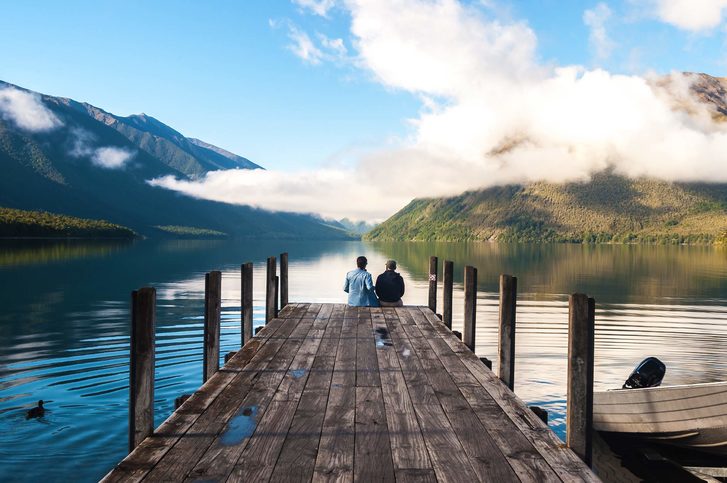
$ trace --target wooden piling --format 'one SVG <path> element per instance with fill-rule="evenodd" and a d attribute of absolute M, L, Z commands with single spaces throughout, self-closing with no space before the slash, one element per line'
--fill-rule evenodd
<path fill-rule="evenodd" d="M 207 273 L 205 277 L 205 303 L 204 326 L 204 344 L 203 367 L 203 384 L 219 370 L 221 298 L 221 271 L 213 271 Z"/>
<path fill-rule="evenodd" d="M 146 287 L 132 293 L 130 348 L 129 446 L 130 453 L 136 446 L 153 433 L 154 425 L 153 407 L 154 403 L 155 340 L 156 292 L 154 288 Z"/>
<path fill-rule="evenodd" d="M 452 308 L 453 286 L 453 261 L 445 261 L 443 269 L 443 283 L 442 312 L 444 324 L 451 330 L 452 326 Z"/>
<path fill-rule="evenodd" d="M 499 377 L 512 391 L 514 388 L 515 364 L 516 309 L 517 289 L 517 278 L 506 274 L 500 274 L 499 322 L 499 359 L 498 363 L 499 371 Z"/>
<path fill-rule="evenodd" d="M 429 265 L 429 276 L 428 274 L 429 282 L 428 307 L 432 312 L 436 313 L 437 298 L 436 289 L 437 291 L 438 263 L 438 257 L 434 256 L 430 256 Z"/>
<path fill-rule="evenodd" d="M 583 294 L 573 294 L 569 298 L 568 375 L 566 426 L 566 444 L 590 467 L 592 460 L 593 387 L 594 345 L 594 325 L 595 301 Z"/>
<path fill-rule="evenodd" d="M 474 352 L 475 348 L 476 309 L 477 297 L 477 269 L 472 266 L 466 266 L 464 273 L 464 288 L 465 292 L 464 299 L 464 317 L 463 338 L 464 344 Z"/>
<path fill-rule="evenodd" d="M 267 261 L 266 284 L 266 301 L 265 322 L 268 323 L 275 317 L 276 299 L 276 257 L 268 257 Z"/>
<path fill-rule="evenodd" d="M 279 296 L 280 303 L 279 308 L 283 309 L 289 302 L 288 269 L 288 253 L 286 252 L 280 254 L 280 298 Z"/>
<path fill-rule="evenodd" d="M 241 347 L 253 337 L 253 262 L 247 262 L 241 266 Z"/>
<path fill-rule="evenodd" d="M 280 277 L 276 275 L 274 281 L 275 285 L 274 306 L 274 317 L 278 318 L 279 310 L 279 305 L 280 297 L 279 299 L 280 287 Z"/>

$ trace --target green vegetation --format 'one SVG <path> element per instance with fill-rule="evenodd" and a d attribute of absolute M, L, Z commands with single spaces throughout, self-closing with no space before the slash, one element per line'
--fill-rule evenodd
<path fill-rule="evenodd" d="M 219 238 L 228 236 L 226 233 L 210 229 L 194 227 L 174 225 L 160 225 L 154 227 L 168 234 L 174 235 L 178 237 L 191 238 Z"/>
<path fill-rule="evenodd" d="M 605 172 L 597 175 L 589 182 L 564 184 L 534 183 L 524 186 L 514 185 L 464 193 L 456 197 L 440 199 L 417 199 L 365 236 L 369 240 L 420 240 L 457 241 L 478 240 L 508 242 L 623 243 L 670 244 L 709 244 L 727 241 L 727 184 L 687 183 L 672 183 L 646 179 L 632 180 Z"/>
<path fill-rule="evenodd" d="M 132 238 L 137 235 L 128 228 L 102 220 L 93 220 L 49 213 L 42 211 L 30 211 L 5 208 L 0 208 L 0 237 L 55 237 L 108 238 Z"/>

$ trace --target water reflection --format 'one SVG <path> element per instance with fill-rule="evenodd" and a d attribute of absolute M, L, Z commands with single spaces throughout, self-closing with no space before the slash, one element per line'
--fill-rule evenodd
<path fill-rule="evenodd" d="M 384 270 L 386 259 L 396 259 L 406 283 L 405 304 L 426 304 L 428 258 L 432 253 L 455 262 L 454 330 L 461 330 L 463 302 L 462 275 L 464 263 L 478 266 L 477 353 L 496 360 L 498 275 L 504 271 L 519 277 L 515 388 L 520 398 L 549 410 L 551 426 L 563 435 L 567 338 L 567 293 L 586 292 L 597 300 L 596 390 L 620 386 L 635 364 L 649 354 L 661 358 L 668 366 L 665 384 L 727 380 L 727 251 L 705 247 L 658 246 L 500 245 L 485 243 L 394 243 L 255 241 L 181 241 L 92 244 L 73 242 L 40 243 L 0 242 L 0 280 L 3 286 L 0 317 L 0 480 L 24 479 L 30 466 L 35 479 L 65 480 L 70 473 L 79 481 L 96 480 L 125 455 L 128 395 L 128 310 L 130 290 L 146 285 L 156 286 L 158 299 L 155 421 L 158 425 L 171 413 L 176 396 L 194 391 L 201 384 L 204 272 L 216 269 L 223 271 L 221 354 L 238 349 L 240 338 L 239 265 L 245 261 L 254 261 L 254 322 L 259 326 L 263 318 L 265 257 L 285 251 L 290 253 L 290 301 L 345 302 L 342 279 L 359 255 L 367 255 L 373 276 Z M 48 402 L 43 424 L 23 417 L 40 399 Z M 242 415 L 232 435 L 244 434 L 251 415 Z M 44 465 L 32 465 L 39 451 L 44 455 Z M 376 341 L 384 346 L 389 339 L 382 332 Z"/>

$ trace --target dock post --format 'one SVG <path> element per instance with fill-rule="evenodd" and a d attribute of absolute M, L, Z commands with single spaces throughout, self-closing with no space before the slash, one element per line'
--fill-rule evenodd
<path fill-rule="evenodd" d="M 512 390 L 514 390 L 515 362 L 516 311 L 517 289 L 517 278 L 506 274 L 500 274 L 499 322 L 499 378 Z"/>
<path fill-rule="evenodd" d="M 221 271 L 213 271 L 207 273 L 205 277 L 205 303 L 204 326 L 204 345 L 203 368 L 203 384 L 219 370 L 220 330 L 221 302 Z"/>
<path fill-rule="evenodd" d="M 288 253 L 286 252 L 280 254 L 280 305 L 279 307 L 281 310 L 287 306 L 289 302 L 288 270 Z"/>
<path fill-rule="evenodd" d="M 241 347 L 253 337 L 253 262 L 247 262 L 241 266 Z"/>
<path fill-rule="evenodd" d="M 443 283 L 442 312 L 444 324 L 451 330 L 452 328 L 452 307 L 453 285 L 453 261 L 445 261 L 443 269 Z"/>
<path fill-rule="evenodd" d="M 593 387 L 594 355 L 595 300 L 584 294 L 574 294 L 569 297 L 568 375 L 566 426 L 566 443 L 589 467 L 592 462 Z"/>
<path fill-rule="evenodd" d="M 274 317 L 278 317 L 279 313 L 279 309 L 280 305 L 279 306 L 280 298 L 279 300 L 280 288 L 280 277 L 276 275 L 275 278 L 275 294 L 274 301 L 275 299 L 274 306 Z"/>
<path fill-rule="evenodd" d="M 153 405 L 154 401 L 155 343 L 155 328 L 156 292 L 154 288 L 146 287 L 132 292 L 130 347 L 130 366 L 129 429 L 129 452 L 133 451 L 136 446 L 153 433 L 154 425 Z"/>
<path fill-rule="evenodd" d="M 438 257 L 434 256 L 430 256 L 429 265 L 429 272 L 428 277 L 429 281 L 428 304 L 429 309 L 436 314 L 437 297 L 436 290 L 437 290 L 438 264 Z"/>
<path fill-rule="evenodd" d="M 437 276 L 439 261 L 438 257 L 432 256 L 429 259 L 429 301 L 427 305 L 429 305 L 429 309 L 436 314 L 437 312 Z"/>
<path fill-rule="evenodd" d="M 464 316 L 463 339 L 466 346 L 473 352 L 475 352 L 475 338 L 476 316 L 477 292 L 477 269 L 472 266 L 466 266 L 464 273 L 464 288 L 465 292 L 464 299 Z"/>
<path fill-rule="evenodd" d="M 266 285 L 266 300 L 265 323 L 269 323 L 275 316 L 275 309 L 276 303 L 275 299 L 276 295 L 276 257 L 268 257 L 267 262 Z"/>

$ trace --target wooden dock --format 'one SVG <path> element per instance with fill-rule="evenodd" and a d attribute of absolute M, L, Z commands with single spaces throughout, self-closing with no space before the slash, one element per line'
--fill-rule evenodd
<path fill-rule="evenodd" d="M 156 430 L 135 448 L 103 481 L 404 481 L 503 482 L 600 481 L 582 461 L 426 307 L 380 308 L 351 307 L 341 304 L 289 304 Z"/>

